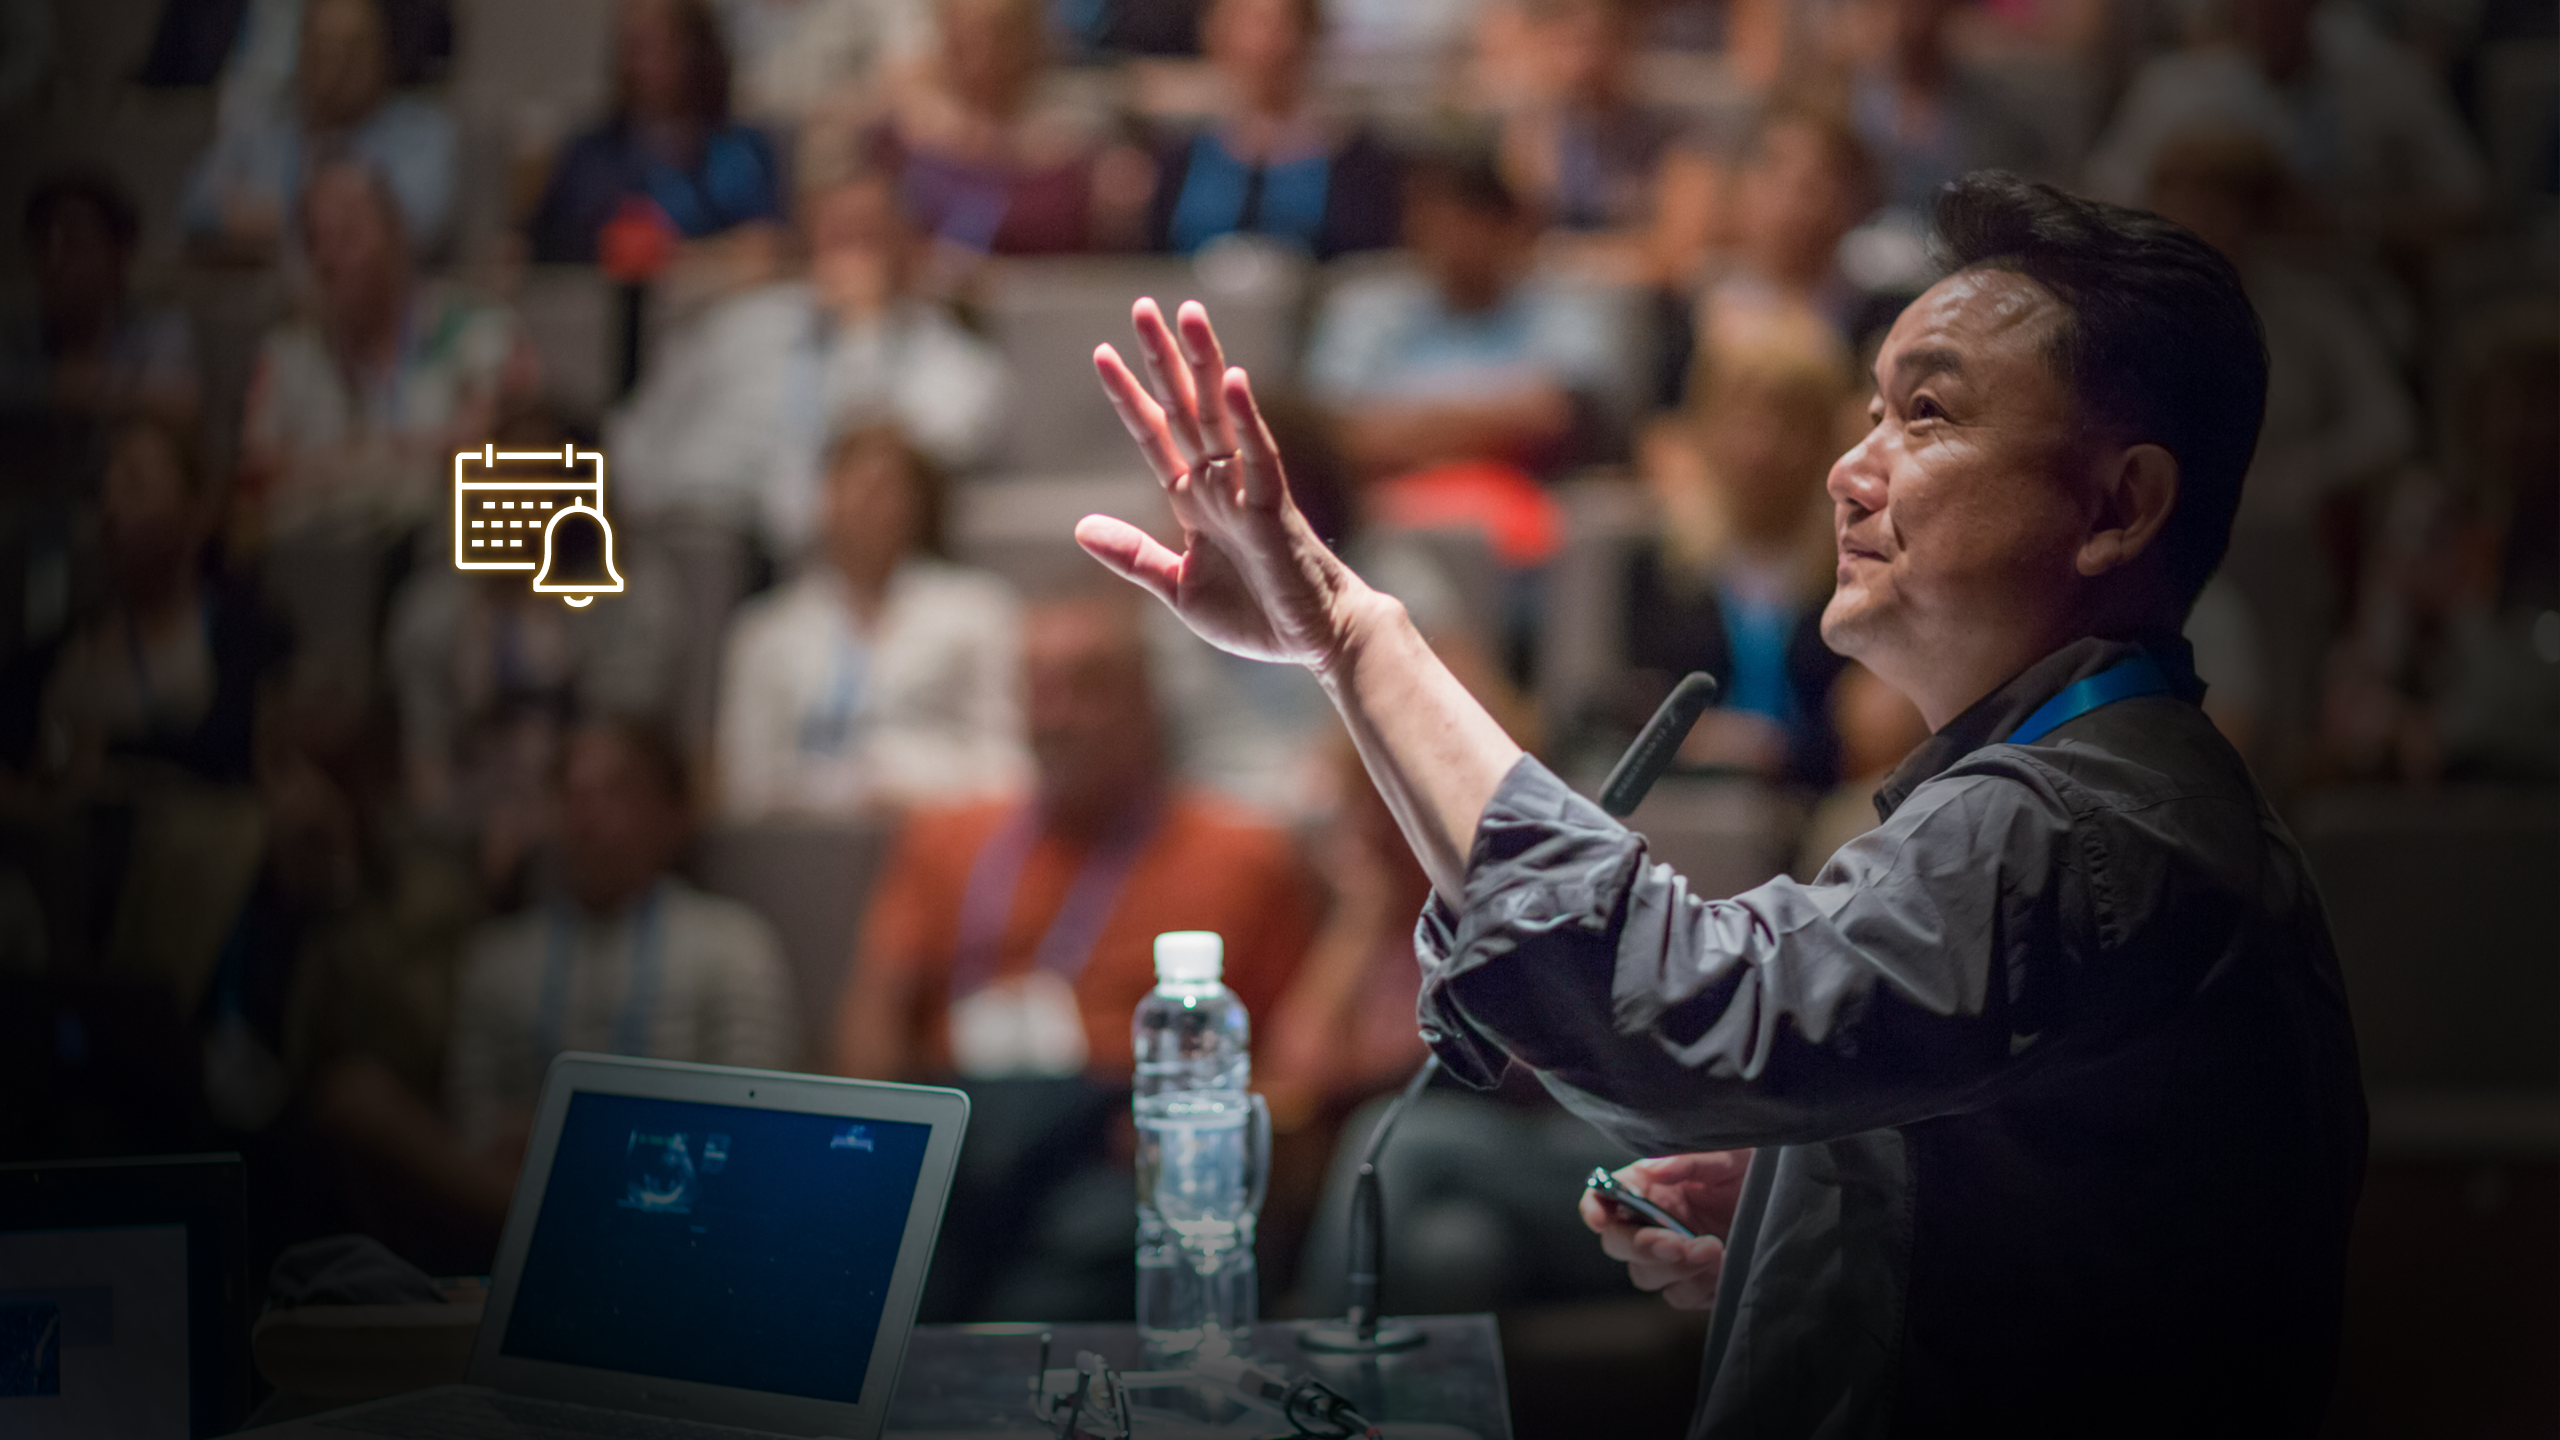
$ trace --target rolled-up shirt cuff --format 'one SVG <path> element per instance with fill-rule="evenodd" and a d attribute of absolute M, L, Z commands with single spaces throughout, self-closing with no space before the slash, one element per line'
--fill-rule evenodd
<path fill-rule="evenodd" d="M 1644 857 L 1643 841 L 1532 758 L 1524 755 L 1505 777 L 1479 819 L 1457 905 L 1435 891 L 1417 922 L 1415 942 L 1423 973 L 1417 1015 L 1421 1036 L 1455 1077 L 1480 1089 L 1497 1084 L 1513 1052 L 1499 1039 L 1506 1002 L 1529 1002 L 1529 986 L 1504 984 L 1503 967 L 1532 945 L 1540 952 L 1528 962 L 1559 969 L 1541 975 L 1540 990 L 1559 984 L 1592 990 L 1593 1014 L 1607 1016 L 1615 949 L 1614 934 L 1630 883 Z"/>

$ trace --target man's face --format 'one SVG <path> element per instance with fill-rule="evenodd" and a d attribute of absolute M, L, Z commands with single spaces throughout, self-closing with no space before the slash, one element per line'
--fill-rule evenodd
<path fill-rule="evenodd" d="M 563 862 L 570 891 L 581 903 L 598 908 L 627 903 L 667 870 L 684 842 L 685 820 L 678 802 L 664 793 L 659 779 L 625 739 L 607 730 L 590 730 L 571 736 L 562 772 L 559 797 L 559 823 Z"/>
<path fill-rule="evenodd" d="M 1942 280 L 1902 314 L 1877 355 L 1873 428 L 1829 472 L 1838 548 L 1837 588 L 1823 615 L 1822 638 L 1837 652 L 1863 660 L 1891 680 L 1926 665 L 1935 646 L 1979 629 L 2014 627 L 2067 602 L 2078 579 L 2074 563 L 2087 523 L 2074 443 L 2075 403 L 2045 350 L 2068 313 L 2049 291 L 2020 275 L 1972 270 Z"/>

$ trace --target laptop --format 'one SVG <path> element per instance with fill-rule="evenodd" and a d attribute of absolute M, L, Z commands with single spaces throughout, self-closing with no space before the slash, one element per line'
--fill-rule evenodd
<path fill-rule="evenodd" d="M 272 1437 L 539 1440 L 575 1435 L 661 1440 L 734 1440 L 749 1435 L 875 1440 L 882 1431 L 953 1175 L 969 1105 L 960 1091 L 569 1052 L 552 1063 L 501 1240 L 466 1385 L 437 1387 L 246 1433 Z"/>
<path fill-rule="evenodd" d="M 239 1155 L 217 1154 L 0 1165 L 0 1435 L 15 1440 L 187 1440 L 230 1433 L 248 1407 L 250 1291 L 245 1233 L 245 1172 Z"/>

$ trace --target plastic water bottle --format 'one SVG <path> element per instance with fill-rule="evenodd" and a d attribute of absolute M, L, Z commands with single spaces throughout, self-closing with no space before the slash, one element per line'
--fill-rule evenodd
<path fill-rule="evenodd" d="M 1250 1327 L 1258 1308 L 1255 1229 L 1268 1162 L 1268 1112 L 1250 1092 L 1250 1020 L 1240 1000 L 1222 984 L 1223 943 L 1212 931 L 1166 932 L 1155 939 L 1156 985 L 1133 1017 L 1137 1151 L 1137 1322 L 1144 1342 L 1162 1352 L 1194 1349 L 1219 1332 L 1234 1337 Z"/>

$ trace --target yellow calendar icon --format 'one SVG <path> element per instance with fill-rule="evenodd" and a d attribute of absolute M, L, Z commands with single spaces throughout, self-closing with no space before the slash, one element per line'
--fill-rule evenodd
<path fill-rule="evenodd" d="M 534 593 L 559 595 L 570 607 L 585 607 L 599 594 L 621 594 L 626 586 L 615 565 L 612 528 L 605 514 L 605 456 L 567 444 L 557 451 L 499 451 L 492 445 L 456 453 L 454 463 L 453 534 L 456 569 L 531 573 Z"/>

